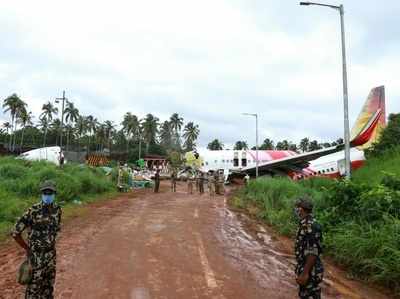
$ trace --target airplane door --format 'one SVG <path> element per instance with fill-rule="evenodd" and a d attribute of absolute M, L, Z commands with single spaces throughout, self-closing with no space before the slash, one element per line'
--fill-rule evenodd
<path fill-rule="evenodd" d="M 239 154 L 238 152 L 234 152 L 233 167 L 239 167 Z"/>
<path fill-rule="evenodd" d="M 242 152 L 241 166 L 243 167 L 247 167 L 247 163 L 246 152 Z"/>

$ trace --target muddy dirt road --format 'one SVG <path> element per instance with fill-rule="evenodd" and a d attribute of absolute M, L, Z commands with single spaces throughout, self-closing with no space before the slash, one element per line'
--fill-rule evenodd
<path fill-rule="evenodd" d="M 144 299 L 167 298 L 171 299 L 188 298 L 213 298 L 217 299 L 230 298 L 248 299 L 263 298 L 296 298 L 296 287 L 293 275 L 293 257 L 283 243 L 261 227 L 245 217 L 232 212 L 226 206 L 226 201 L 222 196 L 210 200 L 209 194 L 188 196 L 184 190 L 184 185 L 180 185 L 176 194 L 165 191 L 158 194 L 144 192 L 133 197 L 124 195 L 117 199 L 92 205 L 90 211 L 84 216 L 68 221 L 64 228 L 58 243 L 58 268 L 55 294 L 57 298 L 115 298 Z M 323 286 L 324 298 L 390 298 L 359 283 L 345 279 L 342 274 L 332 267 L 328 267 L 327 279 Z M 23 289 L 15 283 L 15 270 L 22 256 L 22 252 L 15 245 L 11 244 L 0 248 L 0 298 L 23 298 Z"/>

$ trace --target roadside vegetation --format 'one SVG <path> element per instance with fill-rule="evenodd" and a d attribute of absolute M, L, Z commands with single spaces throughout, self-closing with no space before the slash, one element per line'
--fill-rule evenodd
<path fill-rule="evenodd" d="M 329 255 L 336 261 L 347 268 L 354 275 L 360 278 L 386 286 L 393 290 L 400 297 L 400 147 L 397 146 L 368 159 L 365 166 L 354 173 L 351 181 L 333 180 L 321 178 L 315 178 L 298 182 L 283 178 L 262 178 L 250 182 L 248 186 L 239 191 L 233 199 L 233 205 L 245 209 L 255 216 L 262 219 L 281 233 L 288 236 L 294 236 L 297 225 L 293 213 L 294 203 L 299 196 L 307 194 L 313 198 L 314 204 L 314 215 L 323 226 L 325 255 Z"/>
<path fill-rule="evenodd" d="M 41 181 L 48 179 L 54 180 L 57 185 L 57 194 L 56 199 L 58 203 L 64 206 L 80 204 L 97 196 L 115 191 L 115 184 L 107 177 L 101 169 L 75 164 L 67 164 L 62 170 L 52 163 L 27 161 L 10 157 L 4 157 L 0 159 L 0 239 L 3 239 L 7 235 L 17 219 L 21 216 L 23 212 L 35 202 L 39 202 L 40 198 L 39 186 Z"/>

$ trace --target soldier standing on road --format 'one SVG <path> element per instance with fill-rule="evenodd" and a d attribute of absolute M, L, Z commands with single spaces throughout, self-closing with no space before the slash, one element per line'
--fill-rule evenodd
<path fill-rule="evenodd" d="M 195 171 L 195 177 L 194 175 L 195 181 L 195 191 L 198 192 L 199 192 L 200 179 L 199 175 L 199 171 Z"/>
<path fill-rule="evenodd" d="M 210 196 L 213 197 L 215 194 L 215 182 L 214 175 L 213 171 L 210 171 L 208 174 L 208 187 Z"/>
<path fill-rule="evenodd" d="M 194 176 L 192 172 L 189 172 L 188 181 L 188 192 L 189 194 L 193 194 L 193 185 L 195 181 Z"/>
<path fill-rule="evenodd" d="M 157 193 L 159 192 L 160 180 L 160 171 L 161 170 L 157 169 L 155 175 L 155 179 L 154 192 Z"/>
<path fill-rule="evenodd" d="M 50 181 L 46 181 L 41 184 L 40 190 L 42 194 L 40 203 L 35 204 L 24 213 L 22 217 L 18 220 L 12 233 L 13 238 L 22 248 L 26 250 L 29 262 L 32 268 L 32 278 L 26 289 L 25 296 L 26 299 L 46 298 L 53 298 L 53 293 L 56 274 L 56 238 L 61 226 L 61 216 L 62 212 L 60 207 L 54 203 L 56 188 L 54 182 Z M 27 228 L 28 236 L 27 244 L 21 234 Z"/>
<path fill-rule="evenodd" d="M 176 192 L 176 172 L 174 169 L 171 174 L 171 190 L 172 192 Z"/>
<path fill-rule="evenodd" d="M 205 179 L 204 174 L 205 173 L 201 172 L 199 174 L 199 192 L 201 196 L 204 192 L 204 183 Z"/>
<path fill-rule="evenodd" d="M 218 185 L 219 193 L 217 194 L 223 195 L 225 194 L 224 185 L 224 175 L 222 171 L 220 171 L 218 178 Z"/>
<path fill-rule="evenodd" d="M 322 282 L 324 269 L 321 261 L 322 247 L 322 231 L 320 225 L 315 222 L 312 214 L 313 204 L 309 198 L 304 197 L 297 201 L 295 210 L 296 214 L 300 221 L 295 244 L 295 254 L 297 263 L 295 271 L 296 277 L 296 281 L 299 286 L 299 298 L 306 299 L 306 298 L 319 299 L 321 298 L 321 292 L 320 283 Z"/>

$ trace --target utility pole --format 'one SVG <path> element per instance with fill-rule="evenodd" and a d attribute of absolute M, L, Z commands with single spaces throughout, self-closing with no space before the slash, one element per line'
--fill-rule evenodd
<path fill-rule="evenodd" d="M 61 98 L 56 98 L 56 103 L 59 103 L 59 101 L 62 101 L 62 107 L 61 116 L 61 120 L 60 137 L 60 147 L 62 152 L 62 147 L 63 131 L 63 127 L 64 111 L 64 102 L 68 100 L 65 96 L 65 91 L 63 91 L 63 97 Z"/>
<path fill-rule="evenodd" d="M 342 57 L 342 68 L 343 90 L 343 94 L 344 116 L 344 132 L 345 154 L 345 168 L 346 178 L 349 179 L 351 178 L 351 172 L 350 149 L 350 132 L 349 127 L 348 104 L 347 69 L 346 60 L 345 39 L 344 16 L 344 6 L 342 5 L 339 6 L 320 3 L 308 2 L 300 2 L 300 5 L 309 6 L 313 5 L 320 6 L 328 7 L 337 10 L 340 14 L 341 35 Z"/>

